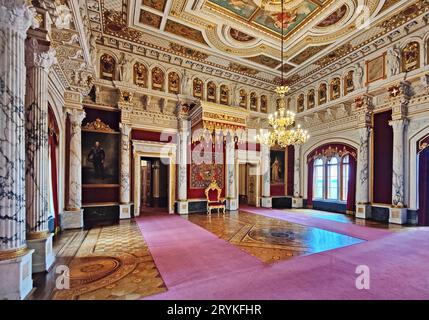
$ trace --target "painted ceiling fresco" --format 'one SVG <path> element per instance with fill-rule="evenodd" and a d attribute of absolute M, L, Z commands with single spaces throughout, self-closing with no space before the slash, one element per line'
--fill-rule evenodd
<path fill-rule="evenodd" d="M 215 10 L 239 19 L 252 25 L 263 29 L 266 31 L 281 35 L 283 24 L 283 34 L 286 35 L 318 11 L 324 5 L 316 3 L 323 3 L 323 1 L 314 2 L 305 0 L 293 0 L 285 1 L 285 5 L 283 15 L 281 11 L 281 2 L 277 0 L 268 1 L 260 0 L 207 0 L 206 5 Z"/>

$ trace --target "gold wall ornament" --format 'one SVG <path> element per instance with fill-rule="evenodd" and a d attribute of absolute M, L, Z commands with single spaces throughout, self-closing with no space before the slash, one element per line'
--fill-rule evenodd
<path fill-rule="evenodd" d="M 102 119 L 98 118 L 95 121 L 88 123 L 84 126 L 83 125 L 82 130 L 86 130 L 104 132 L 115 132 L 111 127 L 100 120 Z"/>
<path fill-rule="evenodd" d="M 195 78 L 193 81 L 193 95 L 195 98 L 199 98 L 202 99 L 203 97 L 203 82 L 199 78 Z"/>
<path fill-rule="evenodd" d="M 229 89 L 227 85 L 221 85 L 220 88 L 220 104 L 227 105 L 229 105 Z"/>
<path fill-rule="evenodd" d="M 404 72 L 408 72 L 419 68 L 420 66 L 420 46 L 418 42 L 411 42 L 406 45 L 402 51 L 402 71 Z"/>
<path fill-rule="evenodd" d="M 327 99 L 327 85 L 323 83 L 321 84 L 320 84 L 318 92 L 318 105 L 320 105 L 326 103 Z"/>
<path fill-rule="evenodd" d="M 257 96 L 255 92 L 251 92 L 250 95 L 250 110 L 255 111 L 257 111 L 258 107 L 258 100 Z"/>
<path fill-rule="evenodd" d="M 109 80 L 115 80 L 116 62 L 116 61 L 111 55 L 107 54 L 103 54 L 100 58 L 100 76 L 102 79 Z"/>
<path fill-rule="evenodd" d="M 217 89 L 216 84 L 212 81 L 211 81 L 207 83 L 207 101 L 212 102 L 216 102 Z"/>
<path fill-rule="evenodd" d="M 261 95 L 260 100 L 260 112 L 265 113 L 269 112 L 268 111 L 268 103 L 267 96 L 265 95 Z"/>
<path fill-rule="evenodd" d="M 134 64 L 133 71 L 133 80 L 134 84 L 138 86 L 143 88 L 147 88 L 148 81 L 148 72 L 146 66 L 141 63 L 137 62 Z"/>
<path fill-rule="evenodd" d="M 246 108 L 247 110 L 247 94 L 245 90 L 243 89 L 242 88 L 239 92 L 239 106 L 243 108 Z"/>
<path fill-rule="evenodd" d="M 353 79 L 354 71 L 352 70 L 350 70 L 346 75 L 344 78 L 344 94 L 347 94 L 353 91 L 354 89 L 354 84 Z"/>
<path fill-rule="evenodd" d="M 132 103 L 133 97 L 134 96 L 133 92 L 122 90 L 120 90 L 120 97 L 119 102 L 126 103 Z"/>
<path fill-rule="evenodd" d="M 164 91 L 164 87 L 165 77 L 164 72 L 158 67 L 156 67 L 152 69 L 152 89 L 162 91 Z"/>
<path fill-rule="evenodd" d="M 175 72 L 170 72 L 168 75 L 168 91 L 169 93 L 178 94 L 180 93 L 180 79 L 179 75 Z"/>
<path fill-rule="evenodd" d="M 304 103 L 305 99 L 304 98 L 304 94 L 300 94 L 297 99 L 297 112 L 300 113 L 298 112 L 303 112 L 304 110 Z"/>
<path fill-rule="evenodd" d="M 313 109 L 311 108 L 315 107 L 315 91 L 314 89 L 310 89 L 307 95 L 307 109 Z"/>
<path fill-rule="evenodd" d="M 341 81 L 339 77 L 332 79 L 330 85 L 330 94 L 331 100 L 334 100 L 339 98 L 341 94 Z"/>

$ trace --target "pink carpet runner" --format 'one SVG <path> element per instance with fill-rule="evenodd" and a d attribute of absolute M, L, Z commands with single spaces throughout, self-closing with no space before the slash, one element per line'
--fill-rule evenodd
<path fill-rule="evenodd" d="M 382 230 L 341 223 L 347 226 L 346 230 L 332 221 L 325 220 L 329 224 L 334 224 L 336 230 L 331 226 L 326 226 L 327 230 L 339 232 L 337 228 L 342 229 L 343 233 L 364 239 L 371 238 L 367 242 L 297 258 L 269 265 L 263 263 L 231 244 L 218 238 L 206 230 L 177 215 L 143 217 L 136 220 L 168 289 L 165 293 L 149 297 L 148 299 L 376 299 L 429 299 L 429 228 L 416 228 L 401 232 L 392 233 Z M 357 276 L 355 272 L 357 265 L 367 265 L 370 269 L 370 290 L 358 290 L 354 284 Z M 324 219 L 313 218 L 303 220 L 311 221 L 311 226 L 325 224 Z M 288 216 L 291 220 L 295 214 Z M 358 234 L 363 227 L 362 234 Z M 272 210 L 275 215 L 279 213 Z M 373 232 L 364 231 L 369 229 Z"/>

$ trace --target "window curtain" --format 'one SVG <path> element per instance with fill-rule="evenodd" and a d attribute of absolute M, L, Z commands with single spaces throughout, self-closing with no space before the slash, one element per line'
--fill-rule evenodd
<path fill-rule="evenodd" d="M 307 196 L 307 206 L 308 208 L 312 208 L 313 202 L 313 182 L 314 164 L 314 159 L 311 159 L 308 163 L 308 177 Z"/>
<path fill-rule="evenodd" d="M 419 153 L 419 202 L 418 219 L 419 225 L 425 226 L 429 226 L 429 165 L 429 147 L 427 147 Z"/>
<path fill-rule="evenodd" d="M 59 226 L 59 215 L 58 192 L 58 188 L 57 165 L 57 147 L 58 143 L 56 135 L 54 133 L 50 133 L 48 142 L 49 144 L 49 149 L 50 167 L 51 171 L 50 174 L 51 178 L 52 198 L 53 203 L 54 215 L 55 231 Z"/>
<path fill-rule="evenodd" d="M 356 159 L 352 156 L 349 156 L 349 174 L 348 181 L 347 198 L 346 209 L 348 213 L 354 212 L 355 210 L 356 188 L 356 173 L 357 163 Z"/>

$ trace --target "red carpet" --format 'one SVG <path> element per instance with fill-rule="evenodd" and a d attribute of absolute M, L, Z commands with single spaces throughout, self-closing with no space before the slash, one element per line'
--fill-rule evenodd
<path fill-rule="evenodd" d="M 271 265 L 267 265 L 207 231 L 176 215 L 143 217 L 137 220 L 159 270 L 168 288 L 166 293 L 150 297 L 148 299 L 429 299 L 429 252 L 427 244 L 429 243 L 429 228 L 412 229 L 395 233 L 343 223 L 347 228 L 341 232 L 363 238 L 372 238 L 368 242 L 311 255 L 299 257 Z M 370 290 L 358 290 L 355 286 L 355 270 L 358 265 L 367 265 L 370 269 Z M 312 226 L 323 226 L 325 221 L 316 221 L 312 218 L 308 220 Z M 331 221 L 326 221 L 333 226 L 325 228 L 336 232 L 333 228 L 343 229 Z"/>

